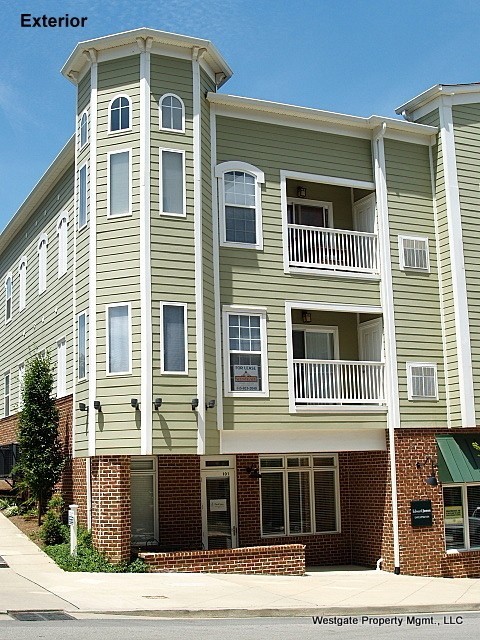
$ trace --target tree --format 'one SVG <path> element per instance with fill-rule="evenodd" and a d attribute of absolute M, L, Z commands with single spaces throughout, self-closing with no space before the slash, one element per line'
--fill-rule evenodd
<path fill-rule="evenodd" d="M 55 485 L 60 478 L 64 462 L 64 458 L 58 434 L 59 417 L 53 394 L 53 379 L 51 356 L 47 353 L 33 356 L 26 363 L 22 394 L 23 406 L 20 416 L 17 436 L 20 449 L 20 458 L 16 468 L 22 484 L 28 489 L 31 496 L 36 502 L 38 510 L 38 523 L 41 524 L 42 514 Z"/>

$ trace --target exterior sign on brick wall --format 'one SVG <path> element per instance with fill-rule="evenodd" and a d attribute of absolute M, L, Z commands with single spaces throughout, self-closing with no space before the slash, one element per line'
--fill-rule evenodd
<path fill-rule="evenodd" d="M 411 523 L 413 527 L 432 526 L 432 504 L 431 500 L 418 500 L 416 501 L 411 501 Z"/>

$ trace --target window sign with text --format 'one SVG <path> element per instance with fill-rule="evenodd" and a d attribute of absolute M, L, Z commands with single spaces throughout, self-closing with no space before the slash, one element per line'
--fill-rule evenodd
<path fill-rule="evenodd" d="M 260 391 L 258 369 L 258 365 L 233 365 L 234 381 L 234 391 Z"/>

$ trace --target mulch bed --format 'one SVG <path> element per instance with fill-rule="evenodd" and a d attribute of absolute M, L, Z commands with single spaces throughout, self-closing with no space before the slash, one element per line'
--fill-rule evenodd
<path fill-rule="evenodd" d="M 17 515 L 9 518 L 10 521 L 36 544 L 41 548 L 44 548 L 39 537 L 39 527 L 37 523 L 37 516 L 23 516 Z"/>

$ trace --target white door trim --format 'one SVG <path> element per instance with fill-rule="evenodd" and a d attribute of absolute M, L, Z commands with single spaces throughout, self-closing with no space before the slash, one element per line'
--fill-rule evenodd
<path fill-rule="evenodd" d="M 204 549 L 208 549 L 208 532 L 207 509 L 206 480 L 208 478 L 216 477 L 229 478 L 230 482 L 230 508 L 231 520 L 232 548 L 237 547 L 238 543 L 237 509 L 236 488 L 236 472 L 235 463 L 230 456 L 215 456 L 211 458 L 217 460 L 225 459 L 229 461 L 229 466 L 205 468 L 202 463 L 201 473 L 201 501 L 202 523 L 202 543 Z"/>

